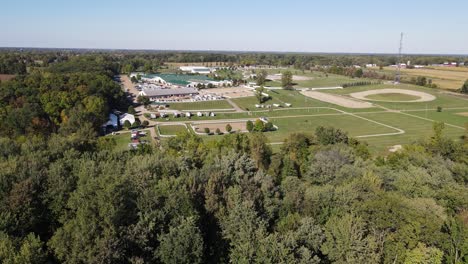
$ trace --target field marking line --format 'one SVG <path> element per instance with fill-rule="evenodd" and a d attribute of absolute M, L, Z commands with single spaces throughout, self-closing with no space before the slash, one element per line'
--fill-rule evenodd
<path fill-rule="evenodd" d="M 401 114 L 417 118 L 424 120 L 429 121 L 433 123 L 434 123 L 439 121 L 435 120 L 414 115 L 408 113 L 402 112 L 400 110 L 400 114 Z M 448 123 L 444 122 L 442 122 L 446 125 L 451 127 L 456 128 L 463 130 L 466 130 L 464 129 L 466 128 L 462 127 Z"/>
<path fill-rule="evenodd" d="M 379 106 L 384 109 L 391 111 L 395 113 L 397 113 L 409 116 L 420 119 L 427 121 L 429 121 L 433 123 L 438 122 L 437 120 L 430 119 L 414 115 L 407 113 L 401 110 L 392 110 L 386 107 L 381 106 L 376 104 L 378 106 Z M 458 126 L 448 123 L 444 122 L 442 122 L 448 126 L 464 130 L 466 129 L 463 127 Z"/>

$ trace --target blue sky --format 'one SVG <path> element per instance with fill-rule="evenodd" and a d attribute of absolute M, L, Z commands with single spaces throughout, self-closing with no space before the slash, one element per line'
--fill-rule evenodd
<path fill-rule="evenodd" d="M 195 0 L 191 1 L 173 0 L 138 0 L 134 1 L 84 0 L 0 0 L 0 47 L 112 48 L 123 49 L 172 49 L 195 50 L 276 51 L 307 52 L 338 52 L 395 53 L 398 49 L 400 32 L 405 32 L 404 53 L 468 54 L 468 1 L 464 0 L 414 0 L 374 1 L 368 0 L 292 0 L 282 1 L 246 0 Z"/>

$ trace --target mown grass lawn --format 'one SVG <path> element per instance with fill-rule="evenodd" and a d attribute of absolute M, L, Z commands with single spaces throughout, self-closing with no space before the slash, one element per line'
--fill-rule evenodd
<path fill-rule="evenodd" d="M 279 127 L 278 131 L 265 133 L 271 142 L 281 142 L 288 137 L 289 134 L 294 133 L 314 133 L 316 128 L 320 126 L 330 126 L 341 129 L 348 132 L 350 136 L 354 137 L 356 136 L 372 134 L 389 133 L 396 132 L 396 130 L 349 115 L 331 115 L 329 116 L 297 117 L 293 118 L 271 118 L 271 122 Z"/>
<path fill-rule="evenodd" d="M 158 127 L 161 135 L 176 135 L 181 132 L 186 131 L 187 131 L 187 129 L 185 125 L 161 125 Z"/>
<path fill-rule="evenodd" d="M 191 102 L 177 103 L 169 103 L 170 109 L 177 110 L 201 110 L 220 109 L 224 109 L 228 110 L 234 108 L 225 100 L 216 100 L 212 101 Z"/>
<path fill-rule="evenodd" d="M 405 134 L 361 139 L 363 141 L 368 142 L 373 150 L 382 151 L 386 150 L 390 147 L 396 145 L 402 145 L 409 144 L 427 137 L 431 136 L 433 132 L 433 124 L 434 122 L 413 117 L 398 113 L 385 112 L 387 113 L 367 114 L 358 114 L 358 115 L 405 130 Z M 462 129 L 446 126 L 444 130 L 444 135 L 450 138 L 459 139 L 464 132 Z"/>

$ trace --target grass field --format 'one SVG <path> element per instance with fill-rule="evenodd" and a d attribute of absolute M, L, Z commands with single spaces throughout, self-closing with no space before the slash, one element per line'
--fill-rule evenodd
<path fill-rule="evenodd" d="M 455 125 L 463 127 L 468 123 L 468 116 L 463 116 L 458 113 L 464 113 L 468 112 L 468 108 L 464 110 L 459 109 L 447 110 L 443 110 L 442 112 L 438 112 L 434 110 L 422 111 L 408 111 L 407 113 L 425 118 L 426 118 L 437 121 Z"/>
<path fill-rule="evenodd" d="M 313 133 L 318 126 L 332 126 L 348 132 L 350 136 L 356 136 L 372 134 L 389 133 L 397 132 L 395 130 L 387 127 L 352 116 L 346 115 L 337 115 L 333 116 L 316 116 L 306 117 L 284 118 L 271 118 L 272 123 L 280 127 L 277 131 L 265 133 L 271 142 L 282 142 L 289 134 L 298 132 Z"/>
<path fill-rule="evenodd" d="M 116 143 L 115 151 L 118 152 L 124 151 L 129 149 L 128 146 L 129 143 L 131 143 L 130 136 L 130 134 L 128 133 L 121 133 L 117 135 L 108 135 L 108 137 L 115 139 Z"/>
<path fill-rule="evenodd" d="M 350 77 L 339 75 L 330 74 L 326 74 L 322 72 L 312 71 L 304 71 L 291 69 L 287 69 L 295 75 L 309 77 L 312 79 L 308 80 L 295 81 L 296 85 L 295 87 L 302 88 L 310 88 L 329 87 L 333 87 L 340 86 L 345 83 L 355 82 L 357 80 Z M 287 70 L 275 69 L 267 69 L 269 74 L 277 74 L 283 72 Z M 281 86 L 280 81 L 268 82 L 267 85 L 272 86 Z M 359 81 L 368 80 L 366 79 L 359 79 Z"/>
<path fill-rule="evenodd" d="M 223 109 L 228 110 L 234 108 L 225 100 L 218 100 L 214 101 L 204 101 L 198 102 L 176 103 L 171 103 L 170 105 L 170 109 L 179 110 L 202 110 L 219 109 Z"/>
<path fill-rule="evenodd" d="M 310 98 L 304 96 L 297 91 L 277 90 L 268 90 L 267 93 L 273 98 L 264 104 L 281 104 L 290 103 L 293 107 L 274 108 L 268 109 L 264 108 L 258 109 L 254 105 L 258 103 L 256 97 L 249 97 L 233 99 L 231 100 L 247 112 L 216 112 L 216 117 L 168 118 L 170 122 L 181 122 L 190 123 L 195 121 L 212 120 L 227 120 L 252 119 L 264 116 L 269 117 L 271 122 L 279 127 L 278 131 L 264 133 L 272 143 L 281 143 L 289 134 L 297 132 L 314 133 L 316 126 L 332 126 L 348 132 L 350 136 L 355 137 L 372 135 L 376 137 L 360 137 L 359 140 L 368 142 L 371 150 L 375 152 L 384 153 L 391 147 L 395 145 L 403 145 L 431 136 L 433 123 L 438 120 L 447 124 L 444 132 L 446 136 L 456 139 L 465 133 L 464 126 L 468 121 L 468 117 L 460 114 L 468 112 L 468 99 L 438 90 L 403 84 L 398 86 L 384 85 L 353 87 L 336 90 L 324 90 L 323 92 L 347 96 L 351 93 L 375 89 L 392 88 L 407 89 L 425 92 L 436 96 L 436 100 L 429 102 L 373 102 L 377 107 L 365 109 L 349 109 Z M 161 126 L 162 134 L 173 135 L 185 128 L 179 125 Z M 380 94 L 385 97 L 377 100 L 405 100 L 415 99 L 408 95 L 396 94 Z M 219 140 L 222 136 L 216 135 L 212 136 L 203 136 L 204 140 L 211 141 Z M 273 144 L 276 150 L 280 149 L 280 144 Z M 442 112 L 435 111 L 438 106 L 442 107 Z M 186 108 L 193 108 L 191 103 L 187 103 Z M 389 111 L 395 109 L 403 112 Z M 162 118 L 159 122 L 167 122 Z"/>
<path fill-rule="evenodd" d="M 366 99 L 372 100 L 391 101 L 409 101 L 416 100 L 420 98 L 419 96 L 415 96 L 406 94 L 396 93 L 388 93 L 384 94 L 378 94 L 370 95 L 366 96 Z"/>
<path fill-rule="evenodd" d="M 373 150 L 378 151 L 386 151 L 390 146 L 407 144 L 429 137 L 432 133 L 433 122 L 397 113 L 385 112 L 387 113 L 369 114 L 358 114 L 361 116 L 387 124 L 405 130 L 404 134 L 399 135 L 376 137 L 362 139 L 360 140 L 368 142 Z M 458 139 L 464 132 L 464 130 L 451 127 L 445 125 L 444 135 L 451 138 Z"/>
<path fill-rule="evenodd" d="M 179 134 L 177 133 L 182 132 L 187 130 L 187 129 L 185 125 L 161 125 L 163 126 L 158 126 L 159 131 L 161 135 L 167 135 L 167 136 Z"/>
<path fill-rule="evenodd" d="M 428 102 L 375 102 L 375 104 L 391 109 L 400 110 L 404 110 L 419 109 L 423 110 L 428 109 L 435 109 L 439 106 L 446 108 L 451 108 L 468 107 L 468 99 L 460 96 L 457 96 L 445 93 L 443 91 L 417 86 L 405 84 L 401 84 L 397 86 L 381 84 L 381 85 L 364 86 L 356 87 L 351 87 L 343 89 L 333 90 L 327 90 L 323 92 L 347 95 L 352 93 L 376 89 L 393 88 L 403 89 L 407 89 L 419 91 L 431 94 L 436 96 L 436 100 Z"/>

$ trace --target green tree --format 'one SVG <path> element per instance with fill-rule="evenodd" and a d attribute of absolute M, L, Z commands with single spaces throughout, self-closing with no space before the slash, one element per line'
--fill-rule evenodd
<path fill-rule="evenodd" d="M 362 69 L 360 68 L 358 69 L 354 72 L 354 77 L 360 78 L 362 77 L 364 73 Z"/>
<path fill-rule="evenodd" d="M 129 114 L 136 115 L 136 112 L 134 107 L 133 106 L 129 106 L 127 111 Z"/>
<path fill-rule="evenodd" d="M 460 92 L 466 94 L 468 94 L 468 81 L 467 79 L 460 89 Z"/>
<path fill-rule="evenodd" d="M 263 132 L 265 129 L 265 124 L 262 120 L 258 119 L 257 119 L 254 124 L 253 131 L 258 132 Z"/>
<path fill-rule="evenodd" d="M 209 134 L 210 133 L 210 129 L 207 127 L 204 128 L 204 133 Z"/>
<path fill-rule="evenodd" d="M 246 123 L 246 127 L 247 131 L 252 132 L 254 129 L 254 125 L 252 121 L 250 120 L 249 119 Z"/>
<path fill-rule="evenodd" d="M 123 126 L 124 128 L 129 129 L 132 125 L 129 120 L 125 120 Z"/>
<path fill-rule="evenodd" d="M 231 133 L 232 130 L 232 126 L 229 124 L 227 124 L 225 128 L 228 133 Z"/>
<path fill-rule="evenodd" d="M 265 85 L 266 79 L 267 81 L 268 72 L 266 70 L 262 70 L 258 72 L 257 71 L 256 84 L 260 86 L 261 86 Z"/>
<path fill-rule="evenodd" d="M 293 75 L 291 71 L 286 71 L 282 73 L 282 77 L 281 79 L 282 83 L 282 87 L 285 89 L 289 90 L 293 88 Z"/>
<path fill-rule="evenodd" d="M 363 220 L 359 217 L 349 214 L 347 214 L 341 217 L 334 216 L 327 222 L 325 231 L 326 239 L 321 248 L 323 253 L 327 255 L 329 259 L 335 263 L 379 263 L 380 255 L 379 248 L 376 239 L 369 233 Z"/>
<path fill-rule="evenodd" d="M 203 239 L 200 231 L 196 224 L 195 217 L 189 217 L 182 220 L 181 223 L 175 226 L 171 226 L 168 233 L 162 234 L 160 238 L 159 237 L 160 245 L 158 251 L 158 255 L 162 262 L 166 264 L 191 263 L 203 263 L 203 252 L 204 248 L 203 243 Z"/>
<path fill-rule="evenodd" d="M 418 242 L 418 246 L 412 250 L 408 252 L 405 259 L 404 264 L 424 264 L 428 263 L 435 264 L 441 264 L 443 259 L 443 252 L 437 248 L 433 247 L 428 247 L 424 244 Z"/>
<path fill-rule="evenodd" d="M 144 96 L 138 96 L 137 98 L 137 102 L 144 105 L 145 106 L 149 106 L 147 105 L 151 104 L 151 102 L 149 98 L 150 97 Z"/>
<path fill-rule="evenodd" d="M 10 264 L 24 264 L 22 263 L 37 264 L 44 263 L 46 259 L 46 255 L 42 248 L 43 244 L 38 237 L 33 234 L 28 235 L 19 243 L 4 233 L 0 231 L 0 259 L 1 263 Z"/>

